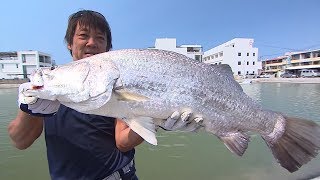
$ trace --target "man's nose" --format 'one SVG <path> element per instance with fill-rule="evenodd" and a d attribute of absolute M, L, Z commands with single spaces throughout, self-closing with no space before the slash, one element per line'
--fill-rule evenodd
<path fill-rule="evenodd" d="M 95 38 L 91 37 L 88 39 L 88 40 L 86 45 L 92 47 L 96 47 L 97 46 L 97 42 Z"/>

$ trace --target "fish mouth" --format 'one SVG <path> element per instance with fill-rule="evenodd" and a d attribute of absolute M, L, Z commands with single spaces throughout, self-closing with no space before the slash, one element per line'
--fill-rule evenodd
<path fill-rule="evenodd" d="M 32 90 L 38 90 L 43 88 L 45 86 L 37 86 L 33 85 L 32 88 Z"/>

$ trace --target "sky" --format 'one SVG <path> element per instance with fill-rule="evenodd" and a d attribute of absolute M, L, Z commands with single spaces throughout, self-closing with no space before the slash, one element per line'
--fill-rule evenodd
<path fill-rule="evenodd" d="M 50 1 L 30 0 L 26 1 L 10 0 L 1 1 L 0 20 L 0 52 L 7 51 L 36 50 L 50 54 L 57 64 L 63 64 L 71 61 L 72 59 L 63 40 L 67 26 L 68 16 L 77 11 L 85 9 L 98 11 L 106 17 L 111 27 L 113 39 L 113 49 L 138 48 L 146 48 L 154 46 L 155 38 L 177 38 L 177 45 L 188 44 L 197 44 L 202 45 L 205 51 L 235 38 L 252 38 L 256 41 L 252 44 L 259 49 L 259 57 L 263 59 L 280 56 L 287 52 L 311 49 L 320 49 L 320 25 L 319 21 L 320 13 L 319 9 L 320 5 L 320 0 L 196 0 L 120 0 L 84 0 L 72 1 L 60 0 Z"/>

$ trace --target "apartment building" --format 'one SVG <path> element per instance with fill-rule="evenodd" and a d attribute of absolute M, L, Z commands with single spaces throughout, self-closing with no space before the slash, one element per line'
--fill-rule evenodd
<path fill-rule="evenodd" d="M 177 43 L 175 38 L 157 38 L 155 42 L 155 46 L 148 49 L 158 49 L 171 51 L 179 53 L 191 58 L 197 61 L 202 62 L 202 54 L 203 56 L 202 46 L 200 45 L 183 45 L 177 46 Z"/>
<path fill-rule="evenodd" d="M 292 70 L 311 69 L 316 69 L 320 70 L 320 49 L 316 49 L 318 50 L 312 50 L 297 52 L 290 52 L 285 54 L 287 57 L 288 55 L 287 65 L 285 69 L 288 70 Z"/>
<path fill-rule="evenodd" d="M 316 69 L 320 71 L 320 49 L 315 49 L 317 50 L 312 50 L 297 52 L 288 52 L 283 56 L 281 56 L 274 58 L 262 60 L 262 68 L 264 73 L 275 74 L 278 76 L 286 71 L 289 71 L 295 74 L 299 75 L 301 69 Z"/>
<path fill-rule="evenodd" d="M 51 57 L 49 54 L 38 51 L 35 51 L 31 50 L 29 51 L 22 51 L 4 52 L 0 52 L 0 78 L 3 79 L 19 79 L 28 78 L 29 75 L 36 69 L 40 67 L 51 67 L 53 64 Z"/>
<path fill-rule="evenodd" d="M 228 64 L 232 68 L 233 74 L 241 76 L 250 74 L 259 75 L 262 68 L 261 62 L 258 59 L 258 48 L 254 47 L 254 39 L 240 38 L 236 38 L 231 40 L 209 50 L 204 52 L 203 59 L 203 63 L 218 64 Z"/>
<path fill-rule="evenodd" d="M 288 64 L 289 58 L 288 56 L 281 56 L 273 58 L 270 59 L 262 60 L 262 73 L 275 75 L 275 73 L 277 77 L 278 75 L 279 77 L 278 72 L 284 72 L 287 64 Z"/>

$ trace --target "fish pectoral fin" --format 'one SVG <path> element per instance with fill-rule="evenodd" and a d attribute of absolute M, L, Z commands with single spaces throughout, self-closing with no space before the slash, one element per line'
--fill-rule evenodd
<path fill-rule="evenodd" d="M 146 101 L 150 99 L 150 98 L 147 97 L 143 95 L 133 92 L 131 92 L 125 89 L 118 89 L 116 90 L 115 91 L 115 92 L 118 96 L 118 100 L 121 101 L 138 101 L 138 102 L 142 101 Z"/>
<path fill-rule="evenodd" d="M 225 136 L 218 137 L 224 142 L 224 143 L 227 148 L 233 153 L 237 154 L 238 156 L 242 156 L 246 150 L 248 146 L 249 140 L 250 142 L 250 138 L 247 134 L 240 132 L 232 132 L 234 133 L 230 133 Z"/>
<path fill-rule="evenodd" d="M 112 94 L 112 90 L 107 90 L 107 91 L 95 97 L 92 97 L 87 100 L 80 102 L 76 103 L 72 102 L 61 102 L 62 104 L 75 110 L 81 112 L 85 112 L 90 114 L 89 112 L 91 111 L 99 108 L 106 104 L 110 99 Z"/>
<path fill-rule="evenodd" d="M 133 131 L 140 135 L 144 140 L 153 145 L 157 145 L 157 140 L 155 135 L 156 131 L 155 129 L 155 125 L 153 121 L 153 118 L 149 117 L 137 117 L 135 118 L 129 119 L 125 120 L 125 121 Z"/>

